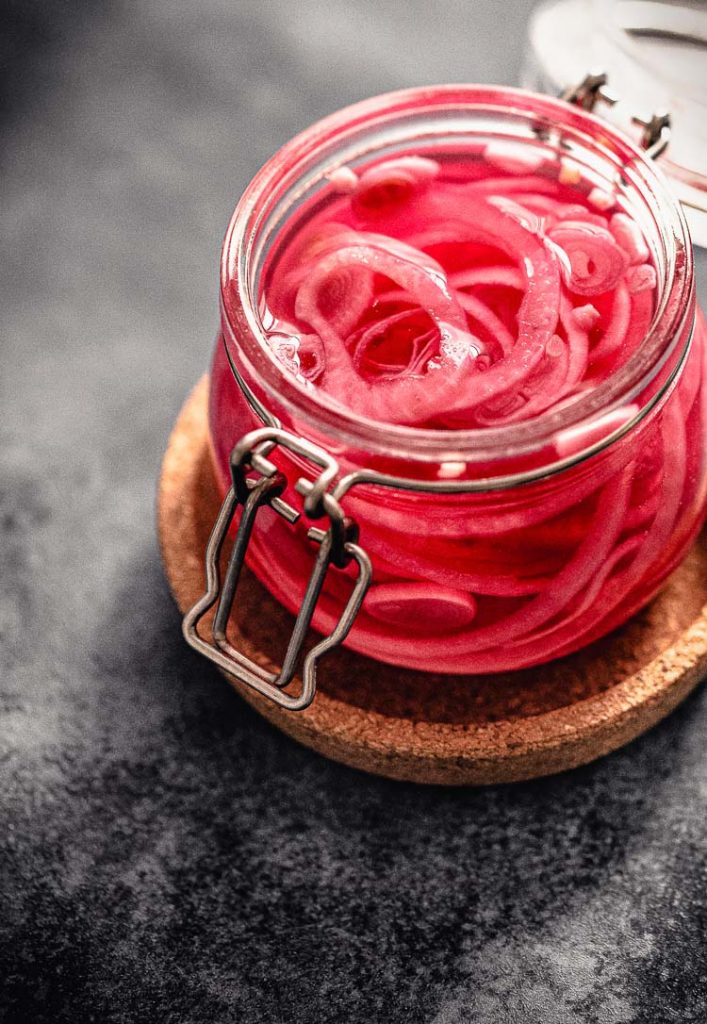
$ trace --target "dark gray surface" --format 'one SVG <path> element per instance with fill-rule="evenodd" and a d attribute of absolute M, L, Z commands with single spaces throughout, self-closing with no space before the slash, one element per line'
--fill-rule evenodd
<path fill-rule="evenodd" d="M 231 207 L 254 170 L 280 143 L 318 116 L 366 94 L 429 80 L 516 80 L 522 48 L 525 3 L 234 3 L 43 3 L 33 0 L 5 8 L 0 149 L 2 165 L 0 617 L 2 710 L 0 1019 L 10 1022 L 390 1022 L 550 1024 L 702 1022 L 707 1018 L 705 694 L 699 693 L 649 736 L 595 766 L 535 784 L 465 793 L 382 782 L 326 762 L 265 726 L 180 639 L 178 617 L 164 585 L 154 538 L 153 495 L 162 448 L 184 395 L 205 367 L 214 331 L 218 246 Z"/>

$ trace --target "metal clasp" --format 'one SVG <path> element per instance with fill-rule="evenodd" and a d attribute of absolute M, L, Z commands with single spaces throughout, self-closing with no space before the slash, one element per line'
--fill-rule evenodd
<path fill-rule="evenodd" d="M 340 471 L 336 460 L 321 448 L 278 427 L 267 426 L 249 432 L 234 447 L 230 460 L 232 482 L 211 533 L 205 555 L 206 592 L 184 617 L 182 631 L 190 646 L 207 657 L 221 669 L 282 707 L 295 711 L 309 707 L 316 693 L 316 672 L 318 659 L 346 638 L 361 606 L 372 577 L 371 560 L 358 543 L 358 527 L 344 513 L 340 503 L 329 490 Z M 227 629 L 248 545 L 259 509 L 267 506 L 293 524 L 301 514 L 282 498 L 288 480 L 267 457 L 278 445 L 312 462 L 321 471 L 313 482 L 302 477 L 297 480 L 294 489 L 304 496 L 304 512 L 311 519 L 329 518 L 327 530 L 311 526 L 307 534 L 319 547 L 279 673 L 270 672 L 234 648 L 227 638 Z M 333 631 L 310 650 L 302 662 L 302 688 L 299 694 L 290 694 L 283 690 L 293 679 L 308 630 L 330 565 L 345 568 L 352 560 L 357 563 L 358 573 L 349 599 Z M 222 585 L 220 579 L 219 559 L 228 530 L 239 506 L 243 509 Z M 210 642 L 199 635 L 198 623 L 215 604 L 216 608 L 212 625 Z M 258 480 L 247 476 L 253 469 L 259 474 Z"/>

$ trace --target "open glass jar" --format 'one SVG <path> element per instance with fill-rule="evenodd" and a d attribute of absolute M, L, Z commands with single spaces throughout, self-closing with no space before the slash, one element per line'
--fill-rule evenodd
<path fill-rule="evenodd" d="M 209 417 L 213 463 L 225 502 L 207 554 L 208 593 L 184 619 L 187 639 L 219 665 L 287 707 L 302 708 L 313 698 L 316 657 L 339 641 L 379 661 L 435 672 L 477 673 L 530 667 L 578 649 L 617 627 L 651 598 L 681 559 L 703 522 L 707 490 L 705 353 L 702 320 L 696 312 L 691 249 L 684 217 L 650 158 L 621 132 L 577 105 L 524 91 L 497 87 L 449 86 L 418 89 L 378 97 L 335 114 L 296 137 L 267 163 L 245 191 L 226 233 L 221 266 L 221 324 L 211 371 Z M 541 309 L 515 306 L 517 334 L 546 330 L 538 358 L 572 350 L 573 331 L 583 333 L 583 362 L 574 387 L 525 416 L 505 413 L 490 421 L 387 416 L 388 402 L 375 402 L 370 409 L 315 384 L 297 357 L 297 336 L 283 334 L 268 303 L 294 237 L 382 160 L 467 168 L 478 181 L 503 174 L 496 208 L 556 261 L 559 275 L 575 271 L 553 241 L 549 213 L 529 223 L 513 204 L 528 191 L 529 168 L 549 184 L 596 197 L 597 209 L 586 216 L 588 226 L 616 213 L 636 224 L 650 269 L 650 302 L 643 285 L 623 290 L 623 331 L 596 357 L 605 371 L 592 377 L 593 318 L 617 319 L 617 287 L 583 307 L 581 295 L 574 320 L 563 317 L 559 293 Z M 228 617 L 243 559 L 280 602 L 299 617 L 280 674 L 272 674 L 245 660 L 227 641 Z M 537 291 L 541 274 L 529 253 L 503 244 L 507 286 Z M 309 622 L 326 638 L 306 657 L 303 694 L 290 697 L 280 689 L 291 680 Z M 221 587 L 216 563 L 221 543 L 234 518 L 240 521 L 229 569 Z M 206 609 L 218 601 L 211 642 L 200 638 L 196 626 Z M 377 267 L 376 292 L 403 284 Z M 620 271 L 635 281 L 637 259 L 627 257 Z M 361 337 L 362 305 L 346 328 Z M 379 396 L 391 384 L 389 371 L 371 391 Z M 493 375 L 494 351 L 487 346 L 488 360 L 479 370 Z M 595 272 L 585 252 L 583 274 Z M 600 363 L 610 350 L 623 356 Z"/>

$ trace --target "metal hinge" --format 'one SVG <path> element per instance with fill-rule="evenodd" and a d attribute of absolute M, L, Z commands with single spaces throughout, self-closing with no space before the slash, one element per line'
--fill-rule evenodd
<path fill-rule="evenodd" d="M 561 99 L 579 106 L 586 111 L 593 112 L 597 104 L 601 102 L 611 107 L 618 103 L 619 97 L 608 86 L 608 74 L 603 71 L 593 71 L 587 73 L 579 83 L 564 90 L 560 95 Z M 649 157 L 655 159 L 663 153 L 669 144 L 671 128 L 671 116 L 667 111 L 653 112 L 648 119 L 634 114 L 630 121 L 643 129 L 640 142 Z"/>

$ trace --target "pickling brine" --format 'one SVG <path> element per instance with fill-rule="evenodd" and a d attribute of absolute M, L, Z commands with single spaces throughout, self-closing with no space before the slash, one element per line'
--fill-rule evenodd
<path fill-rule="evenodd" d="M 224 490 L 229 482 L 228 456 L 236 440 L 259 423 L 232 372 L 292 431 L 313 440 L 336 456 L 343 473 L 365 470 L 415 482 L 420 489 L 362 483 L 344 499 L 373 565 L 374 579 L 346 643 L 376 659 L 425 670 L 472 673 L 524 668 L 567 654 L 615 628 L 651 598 L 685 553 L 704 519 L 707 413 L 704 330 L 689 286 L 689 250 L 669 241 L 655 208 L 663 199 L 648 170 L 647 198 L 601 165 L 590 144 L 595 118 L 573 111 L 570 138 L 580 118 L 584 148 L 537 126 L 549 108 L 558 118 L 564 105 L 508 90 L 516 105 L 538 101 L 530 138 L 514 139 L 474 123 L 480 105 L 502 110 L 503 92 L 451 88 L 389 97 L 424 115 L 427 130 L 378 153 L 369 145 L 351 159 L 331 159 L 311 188 L 302 189 L 263 244 L 244 315 L 244 284 L 234 269 L 233 233 L 227 238 L 222 285 L 223 327 L 212 366 L 210 425 L 215 464 Z M 294 526 L 270 512 L 259 520 L 248 550 L 248 563 L 278 600 L 296 612 L 311 568 L 315 546 L 304 520 Z M 351 587 L 350 571 L 330 569 L 312 622 L 322 633 L 333 630 Z M 468 128 L 449 138 L 448 105 L 468 114 Z M 307 468 L 280 450 L 272 456 L 293 478 Z M 346 139 L 346 111 L 328 124 Z M 430 111 L 441 115 L 437 136 L 429 130 Z M 295 177 L 284 150 L 280 170 Z M 243 337 L 255 322 L 257 338 Z M 386 97 L 371 104 L 380 114 Z"/>

